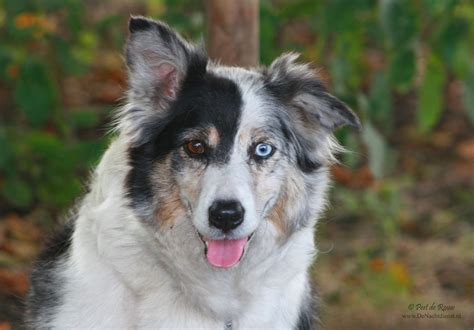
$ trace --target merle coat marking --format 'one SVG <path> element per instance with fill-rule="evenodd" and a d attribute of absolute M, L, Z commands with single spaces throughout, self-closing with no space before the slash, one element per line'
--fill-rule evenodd
<path fill-rule="evenodd" d="M 314 226 L 324 207 L 328 181 L 328 166 L 335 161 L 333 154 L 340 149 L 331 136 L 333 130 L 343 125 L 359 126 L 359 121 L 347 106 L 330 94 L 310 67 L 296 62 L 298 55 L 284 54 L 268 68 L 247 69 L 221 66 L 208 60 L 202 50 L 187 42 L 165 24 L 140 17 L 130 19 L 130 35 L 125 51 L 130 86 L 126 104 L 116 116 L 118 137 L 112 142 L 93 175 L 89 192 L 80 203 L 76 216 L 41 257 L 33 273 L 27 316 L 28 325 L 34 328 L 225 328 L 313 328 L 315 318 L 308 271 L 316 252 L 313 237 Z M 223 210 L 218 221 L 210 221 L 210 208 L 217 201 L 233 201 L 221 205 L 239 205 L 239 213 Z M 220 221 L 240 220 L 231 227 L 220 227 Z"/>

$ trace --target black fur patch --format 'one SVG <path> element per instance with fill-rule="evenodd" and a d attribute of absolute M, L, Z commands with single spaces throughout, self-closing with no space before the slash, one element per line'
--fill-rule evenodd
<path fill-rule="evenodd" d="M 129 30 L 132 34 L 140 31 L 153 30 L 158 33 L 160 38 L 167 43 L 171 42 L 173 38 L 177 38 L 176 32 L 173 31 L 169 26 L 162 22 L 153 20 L 138 16 L 139 17 L 134 17 L 130 18 L 129 23 Z"/>
<path fill-rule="evenodd" d="M 192 55 L 186 48 L 182 40 L 175 31 L 163 22 L 157 21 L 143 17 L 139 16 L 137 17 L 131 17 L 129 21 L 129 30 L 131 33 L 130 39 L 139 38 L 142 31 L 150 31 L 155 33 L 155 38 L 162 40 L 163 44 L 168 45 L 171 49 L 173 44 L 176 47 L 181 47 L 186 57 Z M 129 43 L 125 49 L 125 57 L 127 65 L 131 68 L 133 68 L 134 60 L 133 51 Z"/>
<path fill-rule="evenodd" d="M 328 91 L 324 85 L 321 80 L 315 79 L 308 79 L 300 78 L 298 79 L 282 79 L 278 81 L 272 81 L 266 80 L 265 85 L 271 93 L 274 96 L 281 100 L 285 103 L 290 102 L 297 94 L 302 93 L 319 93 Z M 268 72 L 266 77 L 268 80 Z"/>
<path fill-rule="evenodd" d="M 141 205 L 152 205 L 153 191 L 150 179 L 154 164 L 182 146 L 185 141 L 180 141 L 179 137 L 185 130 L 214 127 L 219 133 L 219 145 L 199 160 L 208 163 L 226 163 L 238 128 L 241 113 L 242 99 L 239 87 L 231 80 L 216 76 L 211 73 L 203 73 L 202 66 L 197 62 L 190 65 L 187 75 L 176 100 L 170 106 L 165 118 L 153 119 L 143 130 L 140 146 L 130 148 L 129 153 L 130 163 L 132 168 L 127 177 L 126 187 L 132 202 L 132 207 L 137 208 Z M 184 162 L 179 159 L 173 159 L 173 170 L 178 171 Z"/>
<path fill-rule="evenodd" d="M 281 75 L 283 77 L 276 81 L 269 79 L 271 75 L 265 71 L 265 85 L 269 93 L 286 104 L 290 104 L 293 99 L 299 94 L 307 94 L 312 95 L 327 104 L 328 108 L 326 111 L 322 110 L 320 114 L 315 114 L 316 119 L 324 126 L 326 122 L 331 122 L 331 127 L 325 127 L 331 131 L 344 125 L 348 125 L 358 129 L 361 127 L 360 122 L 357 116 L 341 101 L 328 93 L 326 88 L 322 81 L 316 78 L 305 78 Z M 326 116 L 329 120 L 322 120 L 321 116 Z"/>
<path fill-rule="evenodd" d="M 301 308 L 297 326 L 296 325 L 295 330 L 315 330 L 319 327 L 319 323 L 317 315 L 319 315 L 319 306 L 316 299 L 316 294 L 315 292 L 310 296 L 309 296 L 304 300 Z"/>
<path fill-rule="evenodd" d="M 137 16 L 139 17 L 131 17 L 129 21 L 129 32 L 134 33 L 138 31 L 146 30 L 152 28 L 152 21 L 143 17 Z"/>
<path fill-rule="evenodd" d="M 70 249 L 72 236 L 74 229 L 74 221 L 69 221 L 62 229 L 47 242 L 46 247 L 40 255 L 31 275 L 31 286 L 28 294 L 26 308 L 26 313 L 25 317 L 26 325 L 34 327 L 35 322 L 41 317 L 42 325 L 46 321 L 48 317 L 52 317 L 53 312 L 61 304 L 61 281 L 58 277 L 58 272 L 57 268 L 58 262 L 64 259 Z"/>
<path fill-rule="evenodd" d="M 297 133 L 293 132 L 291 128 L 280 118 L 278 118 L 280 124 L 280 128 L 284 136 L 295 148 L 296 157 L 298 166 L 302 171 L 306 173 L 310 173 L 320 168 L 321 164 L 317 161 L 310 159 L 308 149 L 304 140 L 298 137 Z"/>

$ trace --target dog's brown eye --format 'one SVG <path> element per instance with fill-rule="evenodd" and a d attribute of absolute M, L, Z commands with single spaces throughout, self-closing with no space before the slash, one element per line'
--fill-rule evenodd
<path fill-rule="evenodd" d="M 184 146 L 186 151 L 191 155 L 200 155 L 204 153 L 205 151 L 205 147 L 204 143 L 198 140 L 194 140 L 187 142 Z"/>

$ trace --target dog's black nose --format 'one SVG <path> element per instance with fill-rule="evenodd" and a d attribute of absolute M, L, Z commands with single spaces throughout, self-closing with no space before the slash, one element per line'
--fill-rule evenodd
<path fill-rule="evenodd" d="M 232 200 L 218 200 L 213 202 L 209 209 L 209 219 L 210 225 L 220 229 L 225 232 L 227 232 L 239 226 L 243 221 L 244 213 L 244 209 L 240 202 Z"/>

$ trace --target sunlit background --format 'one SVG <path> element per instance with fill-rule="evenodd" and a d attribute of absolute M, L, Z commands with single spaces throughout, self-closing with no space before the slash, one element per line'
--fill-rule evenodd
<path fill-rule="evenodd" d="M 362 119 L 363 131 L 340 130 L 336 136 L 351 151 L 340 157 L 343 165 L 333 167 L 334 187 L 331 193 L 331 208 L 319 224 L 316 238 L 321 252 L 312 272 L 322 303 L 321 319 L 323 329 L 473 329 L 474 319 L 474 2 L 467 0 L 332 0 L 260 1 L 260 62 L 267 65 L 283 51 L 297 51 L 318 67 L 332 92 L 352 107 Z M 28 287 L 28 274 L 44 239 L 84 191 L 91 170 L 108 144 L 111 114 L 120 104 L 120 99 L 127 86 L 121 53 L 127 33 L 127 20 L 131 13 L 163 19 L 190 39 L 205 38 L 206 17 L 203 2 L 190 0 L 102 1 L 59 0 L 0 0 L 0 329 L 15 328 L 20 317 L 21 302 Z M 402 315 L 410 312 L 409 304 L 455 305 L 453 312 L 462 318 L 420 319 L 405 320 Z"/>

